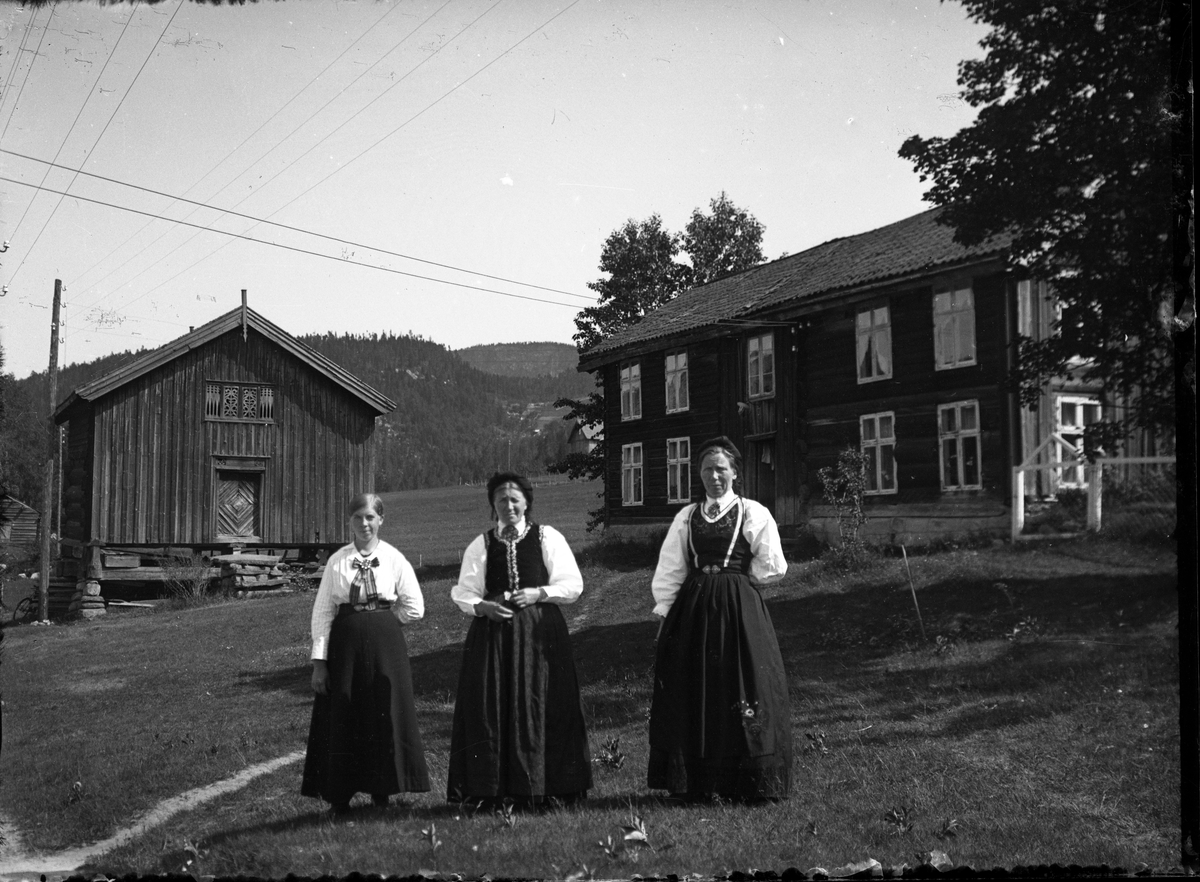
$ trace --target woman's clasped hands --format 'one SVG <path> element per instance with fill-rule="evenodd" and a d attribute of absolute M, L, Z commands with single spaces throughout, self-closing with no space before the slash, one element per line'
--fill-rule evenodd
<path fill-rule="evenodd" d="M 476 604 L 476 609 L 479 614 L 495 621 L 506 621 L 512 618 L 515 612 L 533 605 L 545 599 L 547 593 L 541 588 L 525 588 L 505 593 L 505 602 L 482 600 Z"/>

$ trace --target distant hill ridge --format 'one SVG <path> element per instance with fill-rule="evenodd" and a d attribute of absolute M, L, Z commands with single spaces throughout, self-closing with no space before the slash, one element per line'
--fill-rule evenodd
<path fill-rule="evenodd" d="M 477 369 L 486 373 L 503 376 L 526 377 L 555 377 L 568 372 L 574 372 L 578 363 L 578 354 L 575 345 L 551 342 L 481 344 L 453 351 L 462 359 Z"/>
<path fill-rule="evenodd" d="M 544 474 L 549 465 L 565 457 L 571 424 L 549 405 L 558 398 L 583 398 L 594 386 L 591 376 L 574 371 L 578 359 L 573 345 L 555 343 L 499 344 L 456 351 L 418 336 L 389 334 L 365 336 L 326 334 L 298 335 L 301 340 L 395 402 L 396 410 L 380 418 L 376 433 L 376 489 L 381 491 L 443 486 L 485 480 L 497 469 L 509 468 L 531 474 Z M 45 371 L 20 380 L 5 375 L 1 380 L 8 414 L 0 423 L 0 448 L 25 462 L 19 477 L 0 475 L 16 498 L 34 498 L 40 490 L 40 465 L 45 446 L 48 385 Z M 67 365 L 60 370 L 57 388 L 59 401 L 81 386 L 146 353 L 142 351 L 112 354 L 88 363 Z M 491 368 L 477 367 L 475 358 L 481 356 Z"/>

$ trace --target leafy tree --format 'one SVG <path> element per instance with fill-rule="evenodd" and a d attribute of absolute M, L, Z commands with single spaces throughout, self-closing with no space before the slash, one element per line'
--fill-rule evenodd
<path fill-rule="evenodd" d="M 682 249 L 691 257 L 692 264 L 688 281 L 690 286 L 700 286 L 766 261 L 761 246 L 764 227 L 749 213 L 733 204 L 723 190 L 718 197 L 710 200 L 711 214 L 705 215 L 695 208 L 682 236 Z"/>
<path fill-rule="evenodd" d="M 944 209 L 939 220 L 954 227 L 956 240 L 971 245 L 1006 230 L 1014 236 L 1008 259 L 1013 267 L 1051 284 L 1063 308 L 1057 334 L 1043 341 L 1021 340 L 1018 368 L 1009 379 L 1027 405 L 1035 402 L 1047 380 L 1061 375 L 1093 380 L 1131 400 L 1125 426 L 1170 426 L 1174 421 L 1171 345 L 1167 323 L 1172 294 L 1172 190 L 1171 137 L 1179 121 L 1170 111 L 1169 28 L 1165 4 L 1083 0 L 1052 4 L 1034 0 L 962 0 L 969 17 L 992 28 L 982 42 L 984 58 L 960 62 L 958 80 L 963 100 L 979 110 L 976 121 L 949 138 L 910 136 L 899 150 L 932 185 L 925 198 Z M 1110 423 L 1106 433 L 1111 444 L 1118 426 Z"/>
<path fill-rule="evenodd" d="M 583 309 L 575 318 L 577 347 L 582 353 L 620 330 L 634 324 L 651 311 L 667 303 L 688 287 L 699 286 L 759 264 L 764 260 L 761 244 L 764 227 L 749 212 L 734 205 L 724 191 L 710 202 L 710 215 L 695 209 L 682 235 L 665 229 L 657 212 L 641 222 L 630 219 L 606 238 L 598 268 L 609 276 L 587 284 L 600 296 L 596 306 Z M 568 474 L 571 479 L 593 479 L 603 477 L 605 466 L 605 447 L 602 439 L 589 453 L 571 453 L 550 467 L 554 471 Z M 571 408 L 564 420 L 579 420 L 585 427 L 596 428 L 604 425 L 605 403 L 601 380 L 596 374 L 597 390 L 582 399 L 560 398 L 554 404 Z M 589 530 L 603 523 L 604 508 L 590 511 Z M 690 265 L 676 260 L 681 251 L 690 259 Z"/>
<path fill-rule="evenodd" d="M 584 308 L 575 318 L 577 330 L 574 339 L 580 351 L 585 351 L 617 331 L 635 323 L 647 313 L 671 300 L 688 285 L 689 269 L 675 260 L 680 250 L 680 236 L 663 229 L 660 215 L 655 214 L 640 222 L 630 219 L 608 236 L 602 249 L 599 269 L 610 276 L 587 284 L 598 296 L 597 306 Z"/>

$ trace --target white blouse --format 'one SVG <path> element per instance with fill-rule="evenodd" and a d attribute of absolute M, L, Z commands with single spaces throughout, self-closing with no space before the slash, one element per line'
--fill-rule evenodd
<path fill-rule="evenodd" d="M 379 558 L 379 566 L 373 570 L 379 599 L 392 601 L 391 611 L 402 624 L 418 621 L 424 614 L 424 602 L 417 578 L 411 565 L 400 551 L 386 542 L 381 541 L 370 555 L 361 554 L 352 543 L 337 550 L 328 560 L 314 603 L 311 622 L 312 644 L 311 659 L 327 659 L 329 634 L 339 606 L 349 602 L 351 585 L 358 570 L 352 565 L 355 559 Z"/>
<path fill-rule="evenodd" d="M 690 571 L 689 535 L 691 514 L 700 503 L 693 503 L 686 506 L 676 514 L 661 548 L 659 559 L 652 581 L 652 593 L 655 601 L 654 614 L 665 617 Z M 750 565 L 750 576 L 757 584 L 767 584 L 783 577 L 787 570 L 777 526 L 768 509 L 756 501 L 742 498 L 744 509 L 742 532 L 749 542 L 753 556 Z M 706 510 L 714 500 L 720 505 L 717 517 L 710 517 L 704 511 L 701 515 L 711 522 L 722 516 L 735 501 L 735 495 L 731 493 L 719 500 L 708 499 L 702 504 Z"/>
<path fill-rule="evenodd" d="M 552 527 L 540 524 L 542 532 L 541 554 L 549 576 L 549 585 L 522 585 L 521 588 L 544 588 L 547 602 L 563 605 L 575 602 L 581 594 L 583 587 L 582 577 L 572 552 L 564 536 Z M 458 582 L 451 590 L 451 598 L 463 612 L 474 615 L 476 606 L 486 595 L 485 577 L 487 552 L 484 535 L 480 534 L 472 541 L 464 553 Z M 519 536 L 523 538 L 530 524 L 523 518 L 517 526 Z M 505 526 L 497 523 L 497 533 Z"/>

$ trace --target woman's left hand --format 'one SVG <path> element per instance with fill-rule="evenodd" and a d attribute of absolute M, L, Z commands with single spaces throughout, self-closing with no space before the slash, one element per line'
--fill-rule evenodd
<path fill-rule="evenodd" d="M 509 598 L 509 603 L 518 609 L 522 609 L 540 602 L 543 598 L 543 589 L 539 588 L 527 588 L 514 591 Z"/>

